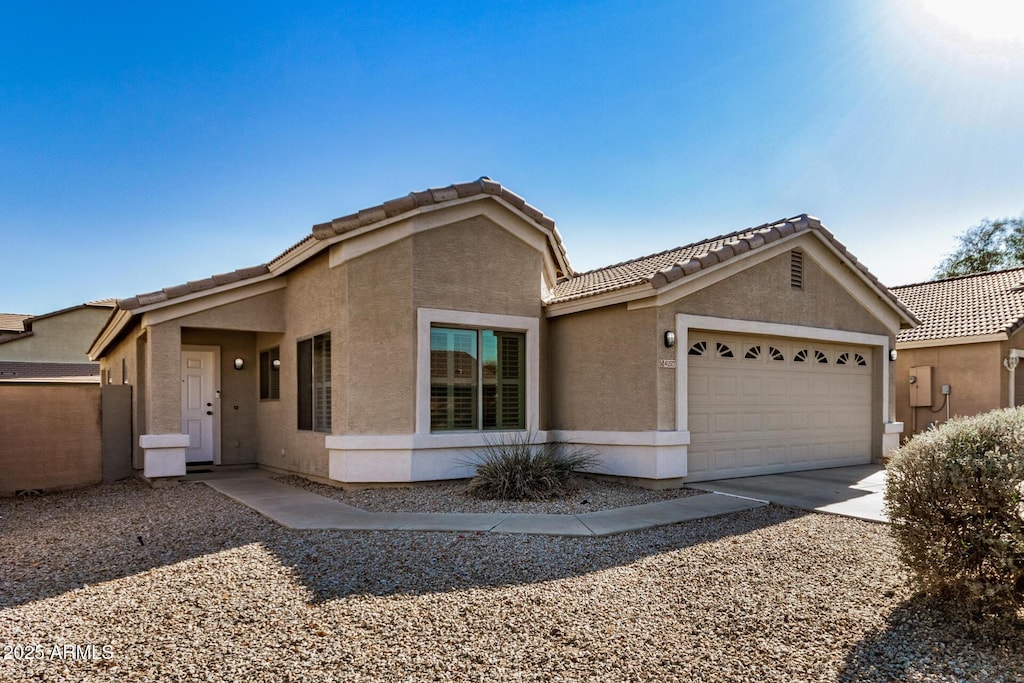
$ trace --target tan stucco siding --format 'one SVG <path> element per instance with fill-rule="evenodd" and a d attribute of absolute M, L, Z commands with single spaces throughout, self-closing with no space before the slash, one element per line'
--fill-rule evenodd
<path fill-rule="evenodd" d="M 258 437 L 258 462 L 269 467 L 327 477 L 327 452 L 325 448 L 325 433 L 299 430 L 297 424 L 297 345 L 299 341 L 323 333 L 331 333 L 332 391 L 332 432 L 338 428 L 339 412 L 344 409 L 346 390 L 344 382 L 346 357 L 345 348 L 346 327 L 341 320 L 345 310 L 346 286 L 344 279 L 328 267 L 326 254 L 312 259 L 287 275 L 287 288 L 281 292 L 285 323 L 281 334 L 263 333 L 256 336 L 254 357 L 257 364 L 260 351 L 276 346 L 280 349 L 280 399 L 259 401 L 258 384 L 253 387 Z"/>
<path fill-rule="evenodd" d="M 148 384 L 146 415 L 147 423 L 141 433 L 146 434 L 181 434 L 181 394 L 180 390 L 181 372 L 181 329 L 172 323 L 150 327 L 147 334 L 146 357 L 146 373 Z"/>
<path fill-rule="evenodd" d="M 543 257 L 536 249 L 486 218 L 482 216 L 414 235 L 413 241 L 413 300 L 415 308 L 422 307 L 532 317 L 541 317 L 541 297 L 540 290 L 543 274 Z"/>
<path fill-rule="evenodd" d="M 659 325 L 671 325 L 675 313 L 681 313 L 833 329 L 890 336 L 896 330 L 890 330 L 855 299 L 820 265 L 806 254 L 803 260 L 803 289 L 792 288 L 790 280 L 790 256 L 788 252 L 736 273 L 726 279 L 659 308 Z M 847 268 L 829 256 L 831 262 L 824 265 L 832 268 Z"/>
<path fill-rule="evenodd" d="M 284 330 L 285 317 L 284 313 L 285 299 L 285 290 L 278 290 L 176 318 L 172 322 L 182 327 L 209 328 L 228 330 L 279 332 Z"/>
<path fill-rule="evenodd" d="M 348 342 L 347 378 L 349 394 L 346 413 L 341 413 L 341 425 L 332 431 L 337 434 L 410 434 L 414 431 L 416 319 L 413 303 L 413 238 L 405 238 L 364 255 L 337 267 L 346 279 L 348 296 L 346 335 Z"/>
<path fill-rule="evenodd" d="M 969 416 L 1008 406 L 1008 373 L 1001 364 L 1009 347 L 998 341 L 911 349 L 900 348 L 895 366 L 896 406 L 897 419 L 905 424 L 904 438 L 924 430 L 932 422 L 945 422 L 947 413 L 941 388 L 944 383 L 950 385 L 951 391 L 948 400 L 949 416 Z M 910 408 L 910 368 L 932 366 L 931 406 Z"/>
<path fill-rule="evenodd" d="M 104 307 L 84 307 L 32 321 L 32 334 L 0 344 L 0 360 L 44 362 L 88 362 L 87 351 L 99 332 L 110 316 L 112 309 Z"/>
<path fill-rule="evenodd" d="M 652 307 L 628 312 L 625 304 L 553 318 L 549 322 L 549 358 L 547 366 L 550 383 L 550 418 L 552 428 L 569 430 L 640 431 L 657 429 L 657 393 L 656 380 L 658 353 L 657 313 Z"/>

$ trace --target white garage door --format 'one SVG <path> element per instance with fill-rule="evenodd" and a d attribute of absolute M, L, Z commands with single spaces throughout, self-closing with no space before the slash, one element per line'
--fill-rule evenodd
<path fill-rule="evenodd" d="M 690 331 L 687 348 L 689 429 L 691 438 L 688 454 L 688 480 L 695 481 L 869 463 L 871 458 L 872 358 L 868 347 L 769 337 L 761 338 Z"/>

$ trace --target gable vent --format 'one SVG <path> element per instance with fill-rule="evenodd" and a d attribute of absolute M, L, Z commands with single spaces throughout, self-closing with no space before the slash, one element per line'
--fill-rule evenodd
<path fill-rule="evenodd" d="M 791 287 L 795 289 L 803 289 L 803 255 L 801 251 L 797 250 L 790 251 L 791 259 Z"/>

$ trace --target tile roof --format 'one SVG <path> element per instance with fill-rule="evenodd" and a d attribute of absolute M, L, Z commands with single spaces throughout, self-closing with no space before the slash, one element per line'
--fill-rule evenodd
<path fill-rule="evenodd" d="M 100 367 L 98 363 L 68 363 L 46 362 L 0 361 L 0 381 L 57 381 L 98 382 L 100 375 Z"/>
<path fill-rule="evenodd" d="M 270 273 L 271 269 L 293 252 L 314 240 L 325 240 L 347 232 L 426 207 L 477 195 L 488 195 L 499 197 L 516 208 L 538 225 L 550 232 L 561 262 L 569 272 L 562 275 L 572 274 L 565 248 L 553 220 L 499 183 L 485 176 L 475 181 L 415 192 L 312 227 L 312 233 L 290 247 L 267 263 L 139 295 L 117 301 L 118 308 L 129 311 L 144 306 L 163 302 L 230 283 L 253 278 Z"/>
<path fill-rule="evenodd" d="M 0 313 L 0 331 L 19 332 L 24 332 L 23 321 L 33 316 L 25 314 Z"/>
<path fill-rule="evenodd" d="M 157 291 L 138 295 L 117 301 L 117 306 L 124 310 L 131 310 L 155 303 L 159 303 L 228 284 L 264 275 L 270 272 L 269 267 L 265 264 L 245 268 L 170 287 Z"/>
<path fill-rule="evenodd" d="M 824 237 L 840 254 L 881 292 L 886 294 L 897 307 L 901 309 L 913 320 L 909 310 L 887 292 L 886 288 L 815 217 L 802 214 L 797 216 L 734 232 L 662 252 L 576 275 L 557 285 L 548 303 L 563 303 L 644 284 L 656 289 L 749 251 L 755 250 L 789 235 L 806 231 L 815 231 Z"/>
<path fill-rule="evenodd" d="M 901 331 L 896 338 L 898 343 L 979 336 L 1003 333 L 1011 335 L 1024 324 L 1024 267 L 890 288 L 892 292 L 921 319 L 922 324 L 915 328 Z"/>

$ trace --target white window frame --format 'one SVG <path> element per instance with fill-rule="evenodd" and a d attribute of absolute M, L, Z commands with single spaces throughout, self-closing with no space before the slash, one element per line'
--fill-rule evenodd
<path fill-rule="evenodd" d="M 430 378 L 431 328 L 435 326 L 498 330 L 525 333 L 526 354 L 525 430 L 512 431 L 528 432 L 539 428 L 539 374 L 540 360 L 539 337 L 539 318 L 424 308 L 417 310 L 417 365 L 415 434 L 420 435 L 431 435 L 430 404 Z M 439 436 L 461 433 L 484 435 L 495 430 L 460 430 L 460 432 L 441 432 Z"/>

